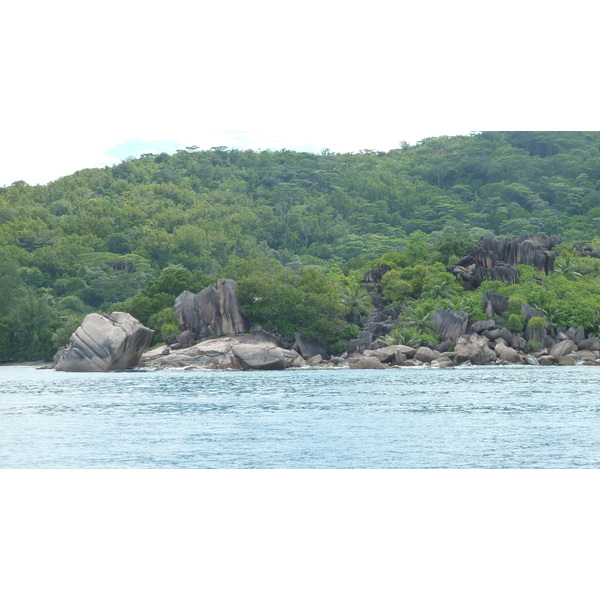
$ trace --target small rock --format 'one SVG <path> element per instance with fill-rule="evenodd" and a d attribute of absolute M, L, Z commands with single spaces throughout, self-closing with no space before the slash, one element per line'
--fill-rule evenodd
<path fill-rule="evenodd" d="M 374 357 L 361 356 L 351 361 L 348 368 L 352 369 L 380 369 L 387 368 L 387 366 Z"/>

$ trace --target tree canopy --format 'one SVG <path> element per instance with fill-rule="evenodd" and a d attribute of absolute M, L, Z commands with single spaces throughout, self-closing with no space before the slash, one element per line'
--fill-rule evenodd
<path fill-rule="evenodd" d="M 466 302 L 466 297 L 446 274 L 444 268 L 466 253 L 480 235 L 509 236 L 535 233 L 562 234 L 566 245 L 550 281 L 560 293 L 537 300 L 562 312 L 565 325 L 580 320 L 593 328 L 595 302 L 590 310 L 565 304 L 567 297 L 577 304 L 577 293 L 593 300 L 596 265 L 570 251 L 574 241 L 597 246 L 600 239 L 600 132 L 483 132 L 467 136 L 429 138 L 388 152 L 365 151 L 354 153 L 235 150 L 221 147 L 203 151 L 191 146 L 174 154 L 149 154 L 101 169 L 85 169 L 45 185 L 30 186 L 21 181 L 0 189 L 0 361 L 49 358 L 87 312 L 125 309 L 164 334 L 176 327 L 168 312 L 181 288 L 195 291 L 225 275 L 237 279 L 245 310 L 256 322 L 288 332 L 292 329 L 338 343 L 347 324 L 357 323 L 370 304 L 356 287 L 367 270 L 378 261 L 390 265 L 382 290 L 385 302 L 402 306 L 412 302 Z M 532 297 L 542 292 L 527 288 Z"/>

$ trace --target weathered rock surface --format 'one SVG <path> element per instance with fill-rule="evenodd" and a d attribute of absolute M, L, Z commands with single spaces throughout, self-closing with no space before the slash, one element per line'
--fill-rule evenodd
<path fill-rule="evenodd" d="M 323 357 L 319 354 L 318 354 L 309 358 L 306 362 L 307 366 L 317 366 L 323 363 Z"/>
<path fill-rule="evenodd" d="M 197 294 L 187 291 L 182 292 L 175 301 L 175 312 L 182 331 L 192 331 L 199 339 L 211 336 L 232 335 L 248 331 L 248 324 L 240 311 L 240 304 L 236 292 L 236 284 L 232 279 L 218 280 L 217 287 L 209 286 Z"/>
<path fill-rule="evenodd" d="M 349 368 L 354 369 L 380 369 L 387 368 L 387 365 L 381 362 L 375 357 L 361 356 L 350 360 Z"/>
<path fill-rule="evenodd" d="M 549 354 L 558 359 L 571 353 L 577 351 L 577 345 L 571 340 L 568 339 L 557 343 L 549 350 Z"/>
<path fill-rule="evenodd" d="M 583 360 L 593 361 L 597 359 L 598 357 L 597 352 L 592 351 L 588 350 L 578 350 L 578 351 L 574 353 L 580 360 L 585 361 Z"/>
<path fill-rule="evenodd" d="M 490 320 L 478 321 L 474 322 L 469 328 L 469 333 L 481 334 L 486 331 L 490 330 L 494 330 L 496 327 L 496 322 L 492 319 L 488 319 Z"/>
<path fill-rule="evenodd" d="M 455 366 L 455 364 L 452 357 L 448 355 L 442 354 L 437 358 L 431 361 L 431 367 L 438 368 L 450 368 Z"/>
<path fill-rule="evenodd" d="M 484 280 L 497 280 L 511 284 L 520 283 L 519 273 L 515 267 L 522 264 L 529 265 L 547 274 L 553 272 L 556 253 L 550 249 L 562 241 L 561 236 L 547 236 L 543 234 L 536 234 L 502 239 L 498 240 L 488 236 L 480 239 L 478 246 L 472 247 L 469 255 L 460 259 L 450 270 L 466 289 L 476 289 Z"/>
<path fill-rule="evenodd" d="M 363 354 L 365 356 L 369 356 L 377 358 L 381 362 L 394 364 L 398 364 L 399 355 L 403 355 L 405 359 L 414 357 L 416 353 L 416 349 L 403 345 L 394 345 L 390 346 L 385 346 L 376 350 L 365 350 Z"/>
<path fill-rule="evenodd" d="M 282 370 L 286 368 L 286 361 L 282 349 L 277 347 L 261 347 L 251 344 L 240 344 L 232 347 L 232 354 L 239 363 L 241 368 L 245 370 Z"/>
<path fill-rule="evenodd" d="M 497 341 L 494 349 L 498 357 L 502 360 L 512 364 L 521 363 L 521 357 L 517 351 L 513 348 L 506 345 L 503 340 L 499 339 L 501 340 Z"/>
<path fill-rule="evenodd" d="M 72 335 L 68 346 L 60 349 L 54 357 L 56 370 L 63 371 L 107 371 L 128 369 L 137 365 L 144 351 L 151 341 L 154 331 L 144 326 L 136 319 L 127 313 L 119 312 L 115 312 L 104 316 L 94 313 L 87 315 L 80 326 Z"/>
<path fill-rule="evenodd" d="M 178 350 L 173 350 L 167 355 L 162 355 L 163 347 L 145 353 L 140 360 L 140 366 L 159 369 L 168 368 L 213 369 L 275 369 L 305 366 L 305 361 L 296 351 L 281 348 L 273 341 L 274 337 L 263 331 L 255 331 L 248 334 L 241 334 L 206 340 L 191 347 Z"/>
<path fill-rule="evenodd" d="M 509 298 L 497 292 L 486 291 L 483 298 L 484 310 L 486 316 L 490 319 L 497 315 L 499 316 L 508 310 Z"/>
<path fill-rule="evenodd" d="M 576 344 L 578 344 L 585 339 L 585 332 L 583 327 L 581 326 L 576 328 L 572 327 L 568 328 L 565 332 L 566 336 Z"/>
<path fill-rule="evenodd" d="M 452 311 L 444 309 L 440 309 L 432 313 L 431 320 L 436 326 L 437 333 L 441 336 L 442 341 L 454 341 L 466 331 L 468 319 L 468 314 L 462 311 Z"/>
<path fill-rule="evenodd" d="M 558 360 L 558 365 L 563 366 L 574 366 L 580 363 L 579 362 L 579 361 L 575 355 L 568 354 L 570 355 L 561 356 Z"/>
<path fill-rule="evenodd" d="M 454 359 L 456 363 L 461 363 L 468 361 L 476 365 L 487 364 L 497 357 L 495 352 L 489 348 L 487 339 L 476 334 L 471 334 L 470 336 L 466 335 L 462 336 L 456 340 L 455 347 L 455 355 Z"/>
<path fill-rule="evenodd" d="M 295 335 L 295 343 L 299 352 L 305 360 L 307 360 L 319 354 L 322 358 L 328 358 L 329 356 L 324 345 L 314 341 L 309 340 L 297 333 Z"/>
<path fill-rule="evenodd" d="M 418 348 L 414 358 L 424 363 L 430 363 L 435 359 L 439 358 L 440 354 L 439 352 L 424 346 Z"/>
<path fill-rule="evenodd" d="M 585 350 L 600 351 L 600 337 L 594 337 L 583 340 L 578 343 L 578 348 L 581 350 Z"/>
<path fill-rule="evenodd" d="M 366 330 L 364 330 L 359 332 L 358 338 L 354 340 L 350 340 L 348 343 L 348 352 L 352 354 L 353 353 L 361 353 L 368 349 L 373 341 L 373 334 Z"/>

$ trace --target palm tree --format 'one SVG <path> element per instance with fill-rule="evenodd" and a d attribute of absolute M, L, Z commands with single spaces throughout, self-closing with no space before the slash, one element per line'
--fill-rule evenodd
<path fill-rule="evenodd" d="M 456 292 L 451 283 L 447 280 L 431 280 L 424 285 L 422 296 L 425 299 L 449 299 L 456 295 Z"/>
<path fill-rule="evenodd" d="M 373 309 L 373 305 L 371 297 L 366 289 L 357 283 L 349 286 L 344 289 L 342 295 L 342 301 L 346 308 L 345 314 L 346 318 L 349 322 L 357 322 L 362 315 L 367 315 L 371 313 Z"/>
<path fill-rule="evenodd" d="M 566 254 L 559 257 L 556 262 L 554 268 L 555 272 L 568 278 L 577 277 L 582 275 L 578 272 L 576 270 L 579 266 L 577 261 L 571 256 Z"/>

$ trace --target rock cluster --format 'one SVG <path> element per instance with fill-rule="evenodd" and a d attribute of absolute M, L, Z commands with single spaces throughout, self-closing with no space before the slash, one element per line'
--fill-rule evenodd
<path fill-rule="evenodd" d="M 119 312 L 114 312 L 109 315 L 101 315 L 94 313 L 87 315 L 80 326 L 72 335 L 68 346 L 60 349 L 54 357 L 55 369 L 61 371 L 107 371 L 127 369 L 137 365 L 142 354 L 151 341 L 154 331 L 145 327 L 136 319 L 127 313 Z"/>
<path fill-rule="evenodd" d="M 541 234 L 521 236 L 497 240 L 488 236 L 480 239 L 478 246 L 472 247 L 469 255 L 460 259 L 450 270 L 465 289 L 476 289 L 484 280 L 497 280 L 512 284 L 520 283 L 518 270 L 514 267 L 522 264 L 531 266 L 548 274 L 553 272 L 556 255 L 551 249 L 562 242 L 561 235 L 549 236 Z"/>
<path fill-rule="evenodd" d="M 172 368 L 201 369 L 279 370 L 287 368 L 304 366 L 306 362 L 299 353 L 294 350 L 281 348 L 277 338 L 256 327 L 255 331 L 245 334 L 236 334 L 202 341 L 190 347 L 172 350 L 167 346 L 163 346 L 145 353 L 140 362 L 141 367 L 157 369 Z"/>
<path fill-rule="evenodd" d="M 183 347 L 191 346 L 201 339 L 213 336 L 234 335 L 248 331 L 248 324 L 240 311 L 240 304 L 236 292 L 236 282 L 230 279 L 218 280 L 217 287 L 209 286 L 197 294 L 187 291 L 182 292 L 176 299 L 174 308 L 182 333 L 178 336 L 177 341 Z"/>

